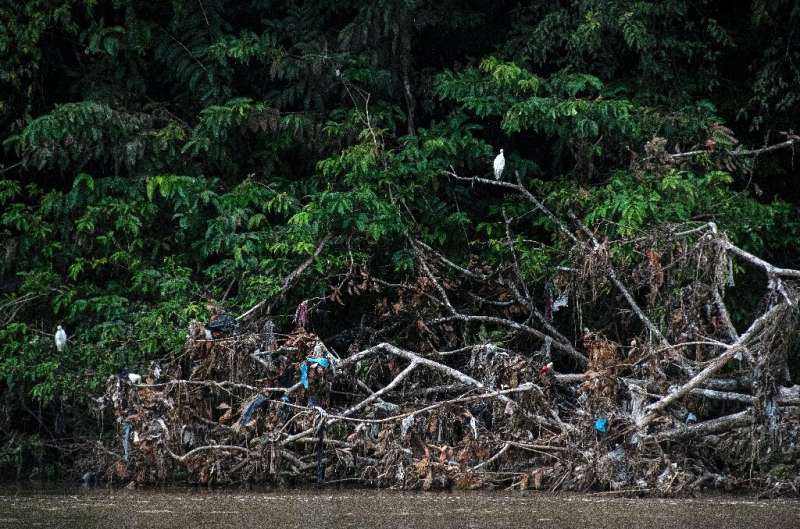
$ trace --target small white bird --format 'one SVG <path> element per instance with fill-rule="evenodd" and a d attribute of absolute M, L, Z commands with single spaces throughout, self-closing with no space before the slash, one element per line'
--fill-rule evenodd
<path fill-rule="evenodd" d="M 505 166 L 505 162 L 504 153 L 503 149 L 500 149 L 500 153 L 494 160 L 493 169 L 494 167 L 494 175 L 496 180 L 499 180 L 501 177 Z"/>
<path fill-rule="evenodd" d="M 66 333 L 63 328 L 59 325 L 55 334 L 55 344 L 59 352 L 63 351 L 66 345 L 67 341 L 67 337 Z"/>

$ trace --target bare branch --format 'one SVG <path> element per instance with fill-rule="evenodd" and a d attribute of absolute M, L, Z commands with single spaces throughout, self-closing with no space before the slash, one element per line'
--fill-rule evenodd
<path fill-rule="evenodd" d="M 498 317 L 477 315 L 468 315 L 459 313 L 452 316 L 437 318 L 425 323 L 430 325 L 439 324 L 454 321 L 492 323 L 530 334 L 544 341 L 551 337 L 530 326 L 507 319 Z M 561 341 L 552 341 L 552 347 L 567 354 L 578 363 L 582 368 L 589 364 L 587 357 L 569 344 Z"/>
<path fill-rule="evenodd" d="M 725 150 L 724 153 L 729 156 L 736 157 L 752 157 L 771 152 L 791 147 L 800 142 L 800 137 L 792 134 L 789 139 L 785 141 L 758 149 L 742 149 L 740 145 L 736 149 L 730 150 Z M 668 154 L 672 159 L 677 160 L 705 154 L 711 154 L 714 152 L 700 148 L 699 150 L 688 151 L 680 153 Z"/>
<path fill-rule="evenodd" d="M 245 321 L 255 315 L 272 299 L 272 305 L 283 297 L 288 291 L 297 279 L 313 262 L 319 255 L 332 236 L 326 235 L 319 242 L 313 254 L 304 261 L 284 279 L 280 292 L 272 298 L 263 300 L 235 319 L 241 321 Z"/>
<path fill-rule="evenodd" d="M 671 404 L 682 398 L 692 390 L 698 387 L 707 379 L 720 370 L 740 351 L 746 348 L 748 341 L 763 328 L 766 323 L 786 308 L 785 304 L 777 304 L 764 314 L 753 322 L 746 332 L 733 344 L 727 347 L 727 351 L 715 359 L 705 368 L 682 386 L 646 408 L 647 413 L 640 421 L 639 428 L 644 427 L 657 417 L 657 414 Z"/>

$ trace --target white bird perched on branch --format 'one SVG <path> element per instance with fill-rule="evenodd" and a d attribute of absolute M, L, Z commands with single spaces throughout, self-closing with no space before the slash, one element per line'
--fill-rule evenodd
<path fill-rule="evenodd" d="M 499 180 L 501 178 L 505 165 L 505 160 L 503 152 L 503 149 L 500 149 L 500 153 L 494 160 L 493 169 L 494 167 L 494 175 L 496 180 Z"/>
<path fill-rule="evenodd" d="M 55 334 L 55 344 L 59 352 L 63 351 L 66 345 L 67 341 L 67 337 L 66 333 L 63 328 L 59 325 Z"/>

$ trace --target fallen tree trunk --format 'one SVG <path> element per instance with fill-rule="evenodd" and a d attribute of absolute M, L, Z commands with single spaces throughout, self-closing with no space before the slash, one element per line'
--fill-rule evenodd
<path fill-rule="evenodd" d="M 666 407 L 682 398 L 692 390 L 699 387 L 703 382 L 718 372 L 738 353 L 747 347 L 747 343 L 771 320 L 781 313 L 785 307 L 779 303 L 754 321 L 745 333 L 741 335 L 735 343 L 727 347 L 726 351 L 714 360 L 698 374 L 677 389 L 646 408 L 647 413 L 641 420 L 638 425 L 641 429 L 648 424 Z"/>
<path fill-rule="evenodd" d="M 140 385 L 123 376 L 110 378 L 102 405 L 115 411 L 116 447 L 97 451 L 108 477 L 142 483 L 161 481 L 181 471 L 200 484 L 293 479 L 313 482 L 320 476 L 372 485 L 422 489 L 479 486 L 587 490 L 596 486 L 672 492 L 679 478 L 685 491 L 703 485 L 721 462 L 752 484 L 768 482 L 771 460 L 761 449 L 760 425 L 769 425 L 771 449 L 784 451 L 783 458 L 800 460 L 791 439 L 800 434 L 800 386 L 783 387 L 776 373 L 798 330 L 783 323 L 797 317 L 797 270 L 776 267 L 730 243 L 711 223 L 664 229 L 666 240 L 648 237 L 644 263 L 613 264 L 612 242 L 602 241 L 573 214 L 566 223 L 522 184 L 478 178 L 462 178 L 451 172 L 453 178 L 518 194 L 553 222 L 560 244 L 572 245 L 569 266 L 561 266 L 539 291 L 523 279 L 512 218 L 503 208 L 504 243 L 511 265 L 493 270 L 475 263 L 463 265 L 418 238 L 407 240 L 417 263 L 417 276 L 405 282 L 384 281 L 360 270 L 358 292 L 376 294 L 375 318 L 351 332 L 340 352 L 304 328 L 306 317 L 287 335 L 274 335 L 272 323 L 259 319 L 298 279 L 331 240 L 323 237 L 313 254 L 284 279 L 277 298 L 262 301 L 240 316 L 241 330 L 210 339 L 199 321 L 184 347 Z M 722 269 L 729 258 L 743 259 L 767 273 L 768 287 L 760 311 L 745 332 L 738 332 L 723 299 L 726 283 Z M 601 331 L 587 327 L 598 320 L 615 323 Z M 734 447 L 725 453 L 717 450 L 720 438 Z M 669 264 L 660 263 L 670 251 L 677 255 Z M 571 311 L 566 317 L 553 317 L 564 306 Z M 784 479 L 780 491 L 794 486 Z"/>

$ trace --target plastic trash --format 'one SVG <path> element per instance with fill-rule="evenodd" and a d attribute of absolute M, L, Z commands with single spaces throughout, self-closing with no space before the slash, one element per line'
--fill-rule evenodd
<path fill-rule="evenodd" d="M 569 300 L 568 291 L 564 290 L 566 291 L 562 292 L 554 302 L 552 306 L 552 312 L 554 313 L 558 312 L 562 308 L 568 306 Z"/>
<path fill-rule="evenodd" d="M 180 440 L 183 445 L 189 446 L 193 446 L 195 442 L 195 436 L 193 431 L 185 425 L 181 428 L 180 435 Z"/>
<path fill-rule="evenodd" d="M 263 395 L 259 394 L 250 402 L 242 415 L 240 421 L 240 425 L 245 425 L 251 420 L 252 416 L 256 410 L 269 400 Z"/>
<path fill-rule="evenodd" d="M 233 335 L 238 331 L 239 323 L 231 317 L 226 315 L 222 315 L 217 318 L 210 321 L 206 324 L 206 329 L 209 330 L 214 338 Z"/>
<path fill-rule="evenodd" d="M 473 433 L 473 436 L 476 440 L 478 437 L 477 422 L 474 416 L 470 416 L 470 427 Z"/>
<path fill-rule="evenodd" d="M 608 424 L 608 420 L 605 418 L 599 418 L 595 420 L 594 426 L 595 430 L 601 433 L 607 433 L 609 425 Z"/>
<path fill-rule="evenodd" d="M 315 364 L 320 366 L 325 369 L 330 368 L 330 362 L 327 358 L 309 357 L 301 364 L 300 369 L 300 381 L 305 389 L 309 389 L 308 376 L 308 369 L 311 364 Z"/>
<path fill-rule="evenodd" d="M 687 416 L 686 419 L 686 424 L 693 424 L 698 422 L 698 418 L 695 414 L 690 412 Z"/>
<path fill-rule="evenodd" d="M 549 362 L 549 363 L 542 367 L 540 371 L 541 376 L 542 375 L 548 375 L 553 372 L 553 362 Z"/>
<path fill-rule="evenodd" d="M 130 434 L 132 427 L 130 423 L 126 422 L 123 427 L 123 437 L 122 441 L 123 447 L 124 460 L 128 462 L 129 454 L 129 440 Z"/>
<path fill-rule="evenodd" d="M 401 422 L 400 437 L 404 438 L 409 429 L 413 426 L 415 418 L 413 414 L 404 418 Z"/>

